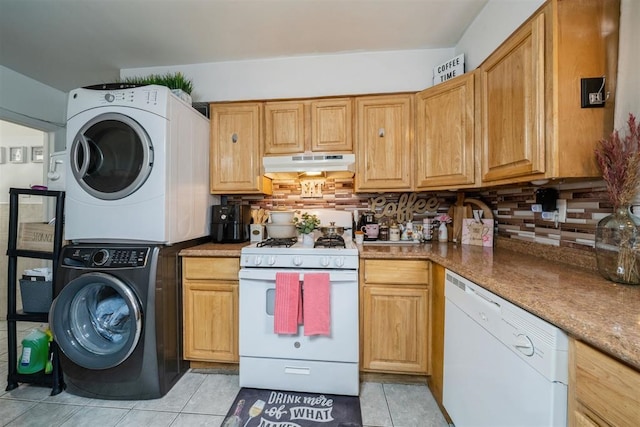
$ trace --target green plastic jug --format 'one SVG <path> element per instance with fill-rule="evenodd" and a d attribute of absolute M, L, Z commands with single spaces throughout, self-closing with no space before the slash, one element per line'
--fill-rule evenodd
<path fill-rule="evenodd" d="M 18 362 L 17 371 L 21 374 L 32 374 L 44 371 L 49 360 L 49 335 L 37 329 L 33 329 L 22 341 L 22 353 Z"/>

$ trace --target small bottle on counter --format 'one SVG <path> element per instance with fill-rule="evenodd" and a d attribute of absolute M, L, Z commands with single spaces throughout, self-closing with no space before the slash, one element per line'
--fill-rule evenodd
<path fill-rule="evenodd" d="M 424 241 L 431 241 L 432 239 L 432 223 L 430 218 L 424 218 L 423 221 L 423 237 Z"/>
<path fill-rule="evenodd" d="M 389 227 L 386 221 L 382 221 L 380 225 L 379 230 L 379 237 L 378 235 L 379 240 L 384 241 L 388 241 L 389 239 Z"/>
<path fill-rule="evenodd" d="M 448 240 L 448 232 L 447 227 L 445 222 L 441 222 L 439 227 L 438 228 L 438 241 L 441 242 L 447 242 Z"/>

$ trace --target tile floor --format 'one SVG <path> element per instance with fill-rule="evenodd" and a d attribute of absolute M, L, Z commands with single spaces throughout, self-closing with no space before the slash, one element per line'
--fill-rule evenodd
<path fill-rule="evenodd" d="M 169 426 L 173 427 L 188 426 L 220 426 L 239 389 L 237 375 L 208 374 L 189 372 L 162 398 L 153 400 L 129 401 L 102 400 L 79 397 L 63 392 L 55 396 L 50 396 L 50 389 L 24 384 L 9 392 L 5 392 L 7 369 L 7 323 L 4 319 L 0 323 L 0 377 L 2 381 L 0 392 L 0 426 L 68 426 L 72 427 L 89 426 Z M 363 424 L 367 427 L 446 427 L 447 424 L 426 385 L 390 384 L 364 382 L 361 386 L 360 396 Z M 36 324 L 19 322 L 18 327 L 18 343 L 31 328 L 40 326 Z"/>

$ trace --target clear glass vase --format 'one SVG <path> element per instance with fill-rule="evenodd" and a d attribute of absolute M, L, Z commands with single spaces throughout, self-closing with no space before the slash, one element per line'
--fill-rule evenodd
<path fill-rule="evenodd" d="M 602 276 L 609 280 L 620 283 L 636 285 L 640 284 L 640 218 L 631 213 L 630 206 L 624 206 L 619 208 L 612 214 L 600 220 L 596 227 L 595 242 L 595 250 L 598 270 Z"/>

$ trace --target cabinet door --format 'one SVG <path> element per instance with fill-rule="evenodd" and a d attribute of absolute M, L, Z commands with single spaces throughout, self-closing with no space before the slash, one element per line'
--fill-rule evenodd
<path fill-rule="evenodd" d="M 267 155 L 304 153 L 304 104 L 301 102 L 267 102 L 265 105 L 265 129 L 266 129 L 264 153 Z"/>
<path fill-rule="evenodd" d="M 428 290 L 426 286 L 422 288 L 411 288 L 396 286 L 363 286 L 364 305 L 363 316 L 363 353 L 362 369 L 389 372 L 396 372 L 422 374 L 428 374 L 428 357 L 427 353 L 428 331 Z"/>
<path fill-rule="evenodd" d="M 474 73 L 468 73 L 418 93 L 416 99 L 417 132 L 416 137 L 416 189 L 444 188 L 454 185 L 466 185 L 475 183 L 474 152 L 475 142 L 474 97 Z"/>
<path fill-rule="evenodd" d="M 640 372 L 577 340 L 571 340 L 570 345 L 570 396 L 574 401 L 569 402 L 569 419 L 570 425 L 588 425 L 589 421 L 596 425 L 627 426 L 640 426 Z M 571 410 L 572 405 L 575 409 Z"/>
<path fill-rule="evenodd" d="M 412 190 L 412 132 L 413 126 L 412 95 L 395 95 L 393 96 L 376 96 L 356 98 L 357 123 L 356 130 L 356 136 L 357 168 L 355 178 L 356 191 Z"/>
<path fill-rule="evenodd" d="M 258 103 L 246 103 L 242 104 L 211 104 L 211 155 L 210 159 L 211 193 L 258 193 L 264 191 L 262 172 L 260 144 L 262 132 L 262 105 Z"/>
<path fill-rule="evenodd" d="M 184 357 L 188 360 L 196 360 L 212 362 L 238 362 L 238 282 L 186 281 L 184 283 Z"/>
<path fill-rule="evenodd" d="M 353 152 L 352 133 L 352 123 L 353 119 L 352 106 L 352 100 L 348 98 L 321 100 L 311 102 L 311 149 L 315 152 Z"/>
<path fill-rule="evenodd" d="M 482 112 L 482 181 L 493 181 L 545 172 L 545 122 L 544 99 L 544 53 L 545 15 L 541 13 L 516 32 L 481 65 L 480 70 L 483 97 Z"/>

